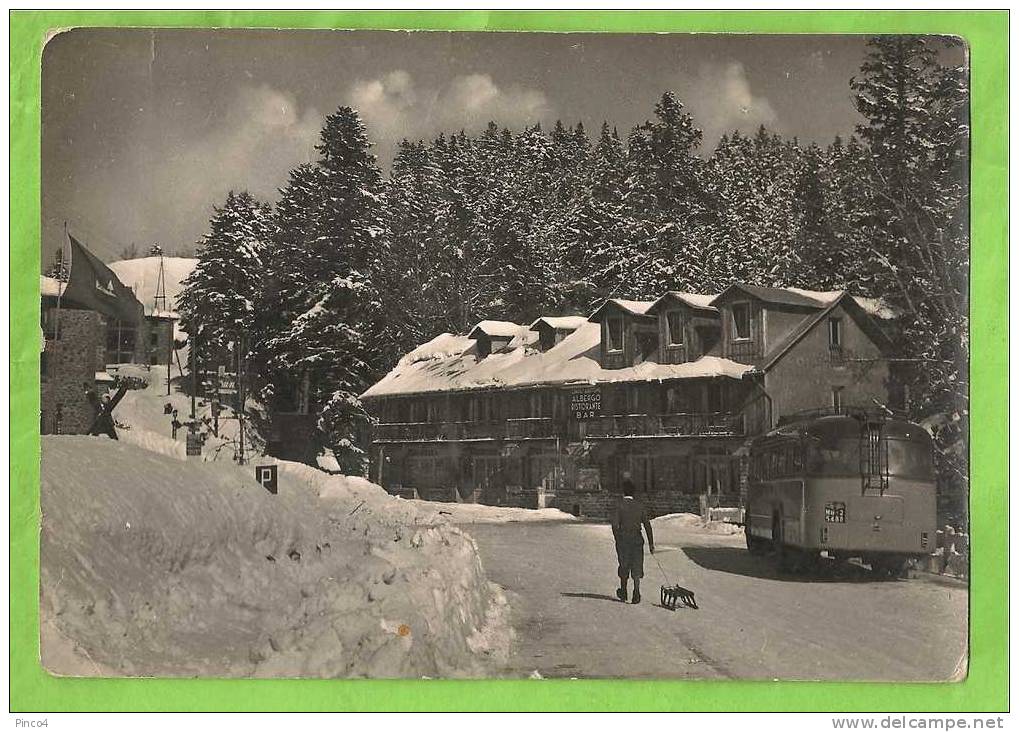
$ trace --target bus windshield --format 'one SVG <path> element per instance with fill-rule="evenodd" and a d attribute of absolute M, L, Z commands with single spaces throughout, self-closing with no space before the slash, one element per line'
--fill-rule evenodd
<path fill-rule="evenodd" d="M 809 473 L 820 475 L 859 475 L 861 470 L 861 441 L 857 438 L 842 438 L 835 440 L 806 440 L 807 469 Z M 934 477 L 933 457 L 930 442 L 886 438 L 888 461 L 888 474 L 896 477 L 930 480 Z"/>

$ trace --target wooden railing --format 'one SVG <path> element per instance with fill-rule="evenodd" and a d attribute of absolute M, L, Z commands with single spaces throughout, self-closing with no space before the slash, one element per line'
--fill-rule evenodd
<path fill-rule="evenodd" d="M 564 434 L 566 424 L 561 420 L 556 420 L 550 417 L 539 417 L 535 418 L 519 418 L 506 420 L 506 439 L 551 438 Z"/>
<path fill-rule="evenodd" d="M 745 432 L 742 414 L 722 413 L 688 413 L 684 414 L 650 415 L 619 415 L 598 417 L 584 422 L 584 436 L 589 437 L 615 437 L 661 435 L 693 436 L 698 435 L 741 435 Z"/>
<path fill-rule="evenodd" d="M 583 421 L 566 421 L 549 417 L 508 419 L 494 422 L 382 423 L 375 425 L 373 440 L 378 441 L 399 442 L 456 441 L 478 439 L 509 440 L 559 438 L 569 439 L 644 436 L 744 435 L 744 420 L 742 414 L 726 413 L 690 413 L 686 414 L 602 416 Z"/>
<path fill-rule="evenodd" d="M 738 362 L 747 363 L 761 358 L 763 354 L 760 339 L 744 340 L 732 341 L 726 345 L 726 357 Z"/>

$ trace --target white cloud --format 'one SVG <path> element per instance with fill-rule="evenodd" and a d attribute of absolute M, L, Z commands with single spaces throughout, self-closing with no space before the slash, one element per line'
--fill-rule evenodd
<path fill-rule="evenodd" d="M 285 182 L 288 170 L 300 162 L 312 159 L 322 123 L 322 115 L 314 108 L 300 109 L 293 96 L 268 86 L 242 87 L 224 116 L 206 136 L 187 145 L 182 154 L 162 170 L 160 176 L 179 183 L 168 189 L 172 196 L 185 197 L 196 205 L 210 201 L 221 202 L 227 190 L 248 190 L 264 199 L 275 199 L 277 188 Z M 179 181 L 190 178 L 187 186 L 181 186 Z"/>
<path fill-rule="evenodd" d="M 553 111 L 544 93 L 539 90 L 518 86 L 500 86 L 487 74 L 458 75 L 445 84 L 434 86 L 418 84 L 407 70 L 396 70 L 379 77 L 355 82 L 347 94 L 348 103 L 357 110 L 365 121 L 371 137 L 376 140 L 394 140 L 404 137 L 426 137 L 442 131 L 453 131 L 462 128 L 477 129 L 493 119 L 503 125 L 519 127 L 549 118 Z"/>
<path fill-rule="evenodd" d="M 206 230 L 212 206 L 221 204 L 229 190 L 247 190 L 263 200 L 276 200 L 277 189 L 286 183 L 288 171 L 297 164 L 314 158 L 323 116 L 314 108 L 301 108 L 293 96 L 266 85 L 241 87 L 219 115 L 208 121 L 202 133 L 191 129 L 190 135 L 162 136 L 143 135 L 136 139 L 132 158 L 137 165 L 123 167 L 122 173 L 97 186 L 95 203 L 83 202 L 82 206 L 97 210 L 100 202 L 117 199 L 110 191 L 129 189 L 136 191 L 133 204 L 124 214 L 134 222 L 111 233 L 126 241 L 148 238 L 147 232 L 169 231 L 181 233 L 182 241 L 162 243 L 171 249 L 191 243 Z"/>
<path fill-rule="evenodd" d="M 781 128 L 778 115 L 767 98 L 753 94 L 744 66 L 740 63 L 731 62 L 726 64 L 702 64 L 682 98 L 687 101 L 696 123 L 704 130 L 704 142 L 707 147 L 713 147 L 721 135 L 734 129 L 750 134 L 762 124 L 778 132 Z"/>

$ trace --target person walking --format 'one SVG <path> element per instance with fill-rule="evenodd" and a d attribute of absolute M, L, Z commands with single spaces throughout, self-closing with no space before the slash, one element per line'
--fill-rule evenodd
<path fill-rule="evenodd" d="M 620 586 L 615 595 L 622 601 L 627 602 L 628 580 L 632 578 L 633 582 L 632 604 L 637 604 L 641 601 L 640 588 L 640 581 L 643 576 L 643 553 L 644 543 L 641 531 L 642 527 L 647 536 L 649 551 L 654 555 L 655 549 L 652 529 L 645 503 L 635 497 L 635 487 L 629 472 L 624 472 L 622 484 L 623 494 L 612 514 L 611 523 L 616 548 Z"/>

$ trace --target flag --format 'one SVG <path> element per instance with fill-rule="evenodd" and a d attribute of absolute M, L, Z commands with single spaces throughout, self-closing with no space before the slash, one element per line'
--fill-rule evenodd
<path fill-rule="evenodd" d="M 142 320 L 144 311 L 143 306 L 135 297 L 131 289 L 124 285 L 112 270 L 72 236 L 68 234 L 71 253 L 69 279 L 63 293 L 63 299 L 74 303 L 83 308 L 95 311 L 112 318 L 136 325 Z"/>

